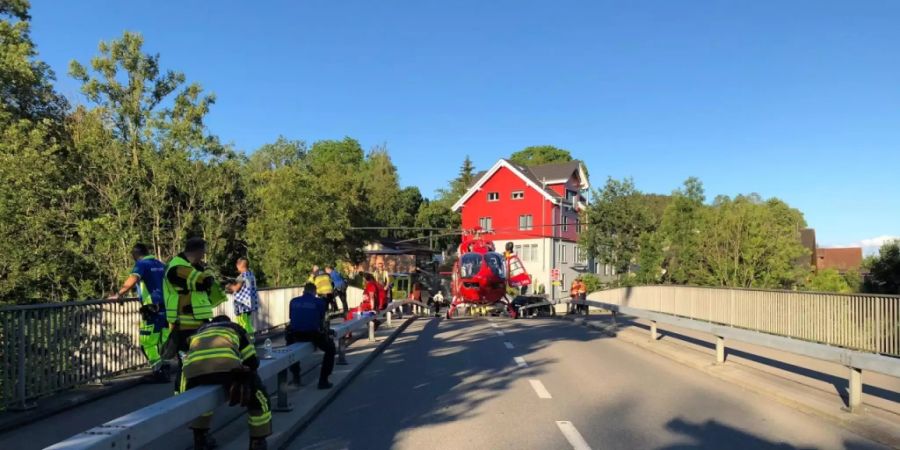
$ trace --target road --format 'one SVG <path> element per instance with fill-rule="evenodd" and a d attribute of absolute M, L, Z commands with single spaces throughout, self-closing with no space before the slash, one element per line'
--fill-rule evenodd
<path fill-rule="evenodd" d="M 704 374 L 595 331 L 560 320 L 459 319 L 451 321 L 428 319 L 417 321 L 336 398 L 288 447 L 295 450 L 356 449 L 648 449 L 871 449 L 884 447 L 815 417 L 808 416 L 759 395 L 742 390 Z"/>

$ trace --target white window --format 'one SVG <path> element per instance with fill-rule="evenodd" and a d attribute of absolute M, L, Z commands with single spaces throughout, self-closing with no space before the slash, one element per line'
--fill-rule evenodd
<path fill-rule="evenodd" d="M 560 273 L 560 277 L 561 289 L 562 292 L 566 292 L 568 291 L 568 287 L 566 281 L 566 274 L 564 273 Z"/>
<path fill-rule="evenodd" d="M 485 231 L 489 231 L 492 230 L 492 218 L 490 217 L 483 217 L 479 219 L 479 224 L 481 228 Z"/>
<path fill-rule="evenodd" d="M 578 192 L 576 191 L 567 189 L 566 192 L 566 200 L 571 202 L 572 201 L 577 198 L 578 194 Z"/>
<path fill-rule="evenodd" d="M 525 247 L 528 249 L 526 252 L 529 256 L 529 261 L 538 261 L 538 257 L 537 244 L 532 244 L 528 246 Z"/>
<path fill-rule="evenodd" d="M 524 199 L 524 191 L 513 191 L 512 194 L 511 198 L 514 200 L 519 200 Z"/>
<path fill-rule="evenodd" d="M 563 216 L 562 230 L 563 232 L 567 232 L 569 227 L 568 228 L 569 221 L 569 217 L 567 216 Z"/>
<path fill-rule="evenodd" d="M 525 256 L 521 254 L 522 246 L 520 245 L 516 245 L 514 248 L 514 252 L 518 255 L 522 255 L 523 258 Z"/>
<path fill-rule="evenodd" d="M 489 192 L 488 195 L 488 201 L 498 201 L 500 197 L 498 192 Z"/>
<path fill-rule="evenodd" d="M 520 215 L 519 220 L 519 230 L 532 230 L 533 226 L 533 215 Z"/>
<path fill-rule="evenodd" d="M 586 259 L 583 251 L 582 248 L 576 245 L 575 248 L 575 262 L 577 263 L 581 263 L 585 262 Z"/>
<path fill-rule="evenodd" d="M 567 263 L 567 257 L 566 250 L 567 248 L 563 243 L 559 244 L 560 260 L 561 263 Z"/>
<path fill-rule="evenodd" d="M 609 264 L 605 264 L 604 267 L 604 275 L 609 276 L 611 271 L 611 268 Z"/>

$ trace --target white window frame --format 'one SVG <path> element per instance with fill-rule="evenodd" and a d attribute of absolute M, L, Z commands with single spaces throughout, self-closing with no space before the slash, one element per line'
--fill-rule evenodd
<path fill-rule="evenodd" d="M 562 231 L 564 232 L 568 232 L 569 226 L 569 218 L 567 215 L 563 215 Z"/>
<path fill-rule="evenodd" d="M 492 217 L 487 216 L 489 217 L 483 217 L 479 218 L 479 226 L 485 231 L 491 231 L 492 229 Z"/>
<path fill-rule="evenodd" d="M 568 287 L 566 281 L 566 274 L 561 272 L 560 275 L 560 286 L 561 292 L 566 292 L 568 291 Z"/>
<path fill-rule="evenodd" d="M 522 246 L 520 245 L 515 245 L 514 247 L 514 251 L 516 255 L 522 255 Z"/>
<path fill-rule="evenodd" d="M 487 198 L 488 202 L 496 202 L 500 200 L 500 196 L 499 192 L 488 192 L 487 194 Z"/>
<path fill-rule="evenodd" d="M 524 191 L 513 191 L 511 194 L 511 199 L 514 200 L 520 200 L 524 199 Z"/>
<path fill-rule="evenodd" d="M 559 262 L 562 263 L 568 263 L 567 259 L 567 255 L 566 246 L 562 243 L 560 243 L 559 246 L 560 257 Z"/>
<path fill-rule="evenodd" d="M 519 231 L 529 231 L 533 229 L 533 215 L 529 214 L 519 215 Z"/>

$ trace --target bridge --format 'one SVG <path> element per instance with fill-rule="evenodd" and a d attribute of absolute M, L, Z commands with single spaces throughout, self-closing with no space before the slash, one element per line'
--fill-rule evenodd
<path fill-rule="evenodd" d="M 449 320 L 434 316 L 424 305 L 413 305 L 416 314 L 398 316 L 402 303 L 394 303 L 378 320 L 332 321 L 347 364 L 337 366 L 334 390 L 315 391 L 312 373 L 320 357 L 304 344 L 282 347 L 278 332 L 286 320 L 286 301 L 298 293 L 296 288 L 263 290 L 258 343 L 271 336 L 276 353 L 260 369 L 278 408 L 273 419 L 272 448 L 309 449 L 367 448 L 625 448 L 900 448 L 900 297 L 661 286 L 647 286 L 595 292 L 577 306 L 587 307 L 587 314 L 565 314 L 571 304 L 539 304 L 520 311 L 531 318 L 465 317 Z M 139 382 L 143 361 L 137 346 L 137 302 L 119 303 L 102 301 L 50 306 L 9 307 L 0 310 L 2 400 L 6 410 L 0 414 L 0 448 L 189 448 L 191 439 L 185 425 L 195 414 L 223 401 L 213 389 L 171 397 L 170 385 Z M 219 405 L 213 431 L 223 448 L 246 448 L 247 437 L 242 410 Z M 301 361 L 307 385 L 295 390 L 284 388 L 284 369 L 294 360 Z M 359 301 L 359 292 L 350 292 L 351 305 Z"/>

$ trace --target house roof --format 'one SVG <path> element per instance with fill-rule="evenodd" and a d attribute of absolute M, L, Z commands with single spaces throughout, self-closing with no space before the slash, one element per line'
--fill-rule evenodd
<path fill-rule="evenodd" d="M 839 271 L 854 270 L 859 270 L 862 264 L 862 247 L 848 247 L 844 248 L 816 248 L 816 266 L 819 270 L 832 268 Z"/>
<path fill-rule="evenodd" d="M 516 164 L 506 159 L 500 159 L 490 170 L 480 172 L 475 176 L 475 180 L 469 187 L 468 191 L 451 208 L 456 211 L 495 173 L 502 167 L 507 168 L 527 182 L 532 188 L 541 193 L 550 201 L 557 203 L 564 198 L 552 190 L 548 188 L 546 183 L 553 184 L 565 183 L 577 170 L 584 189 L 589 186 L 582 162 L 578 160 L 562 163 L 556 163 L 531 166 L 527 166 Z"/>

